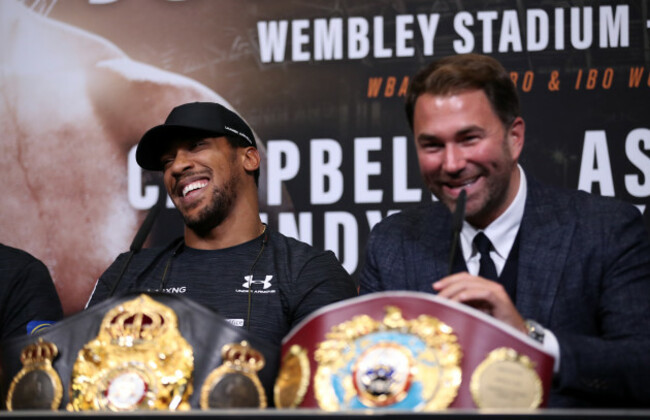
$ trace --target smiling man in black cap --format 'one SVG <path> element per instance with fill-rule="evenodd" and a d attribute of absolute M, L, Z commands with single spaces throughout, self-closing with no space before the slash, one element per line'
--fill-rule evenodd
<path fill-rule="evenodd" d="M 160 291 L 184 295 L 216 311 L 235 325 L 244 327 L 260 337 L 279 343 L 292 327 L 316 308 L 357 295 L 353 281 L 331 251 L 324 252 L 268 229 L 260 220 L 257 185 L 260 165 L 260 157 L 252 131 L 238 115 L 219 104 L 194 102 L 173 108 L 165 123 L 149 130 L 137 145 L 136 158 L 139 165 L 145 169 L 163 172 L 165 188 L 185 221 L 184 236 L 165 247 L 146 249 L 135 255 L 120 278 L 128 254 L 122 254 L 98 280 L 88 306 L 97 303 L 116 293 L 132 290 Z"/>

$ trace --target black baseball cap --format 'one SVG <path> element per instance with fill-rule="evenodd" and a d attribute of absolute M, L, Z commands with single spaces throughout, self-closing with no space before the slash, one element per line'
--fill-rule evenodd
<path fill-rule="evenodd" d="M 232 111 L 220 104 L 208 102 L 194 102 L 175 107 L 168 116 L 164 124 L 154 127 L 147 131 L 141 139 L 136 150 L 136 161 L 144 169 L 155 171 L 164 170 L 160 159 L 171 141 L 184 138 L 199 137 L 209 137 L 232 136 L 241 138 L 246 143 L 256 148 L 256 142 L 252 131 L 242 118 Z"/>

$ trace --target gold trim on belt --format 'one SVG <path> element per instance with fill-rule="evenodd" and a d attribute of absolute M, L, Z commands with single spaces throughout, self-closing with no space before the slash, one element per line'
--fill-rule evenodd
<path fill-rule="evenodd" d="M 98 335 L 80 350 L 72 371 L 69 411 L 99 410 L 106 411 L 131 411 L 139 409 L 154 410 L 190 410 L 188 399 L 192 392 L 193 367 L 194 359 L 192 348 L 179 332 L 177 317 L 172 309 L 143 294 L 136 298 L 122 303 L 107 312 L 102 321 Z"/>

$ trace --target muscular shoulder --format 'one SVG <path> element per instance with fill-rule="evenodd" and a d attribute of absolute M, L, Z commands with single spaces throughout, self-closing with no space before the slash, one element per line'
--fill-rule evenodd
<path fill-rule="evenodd" d="M 174 241 L 167 245 L 143 249 L 131 256 L 128 252 L 120 254 L 99 278 L 88 305 L 91 306 L 108 297 L 113 286 L 120 276 L 120 273 L 124 270 L 119 286 L 116 290 L 117 293 L 128 288 L 132 280 L 136 278 L 162 257 L 171 251 L 172 247 L 178 241 Z"/>
<path fill-rule="evenodd" d="M 269 239 L 273 249 L 274 257 L 276 266 L 283 267 L 287 269 L 291 277 L 295 279 L 304 270 L 306 265 L 321 262 L 339 266 L 338 260 L 331 251 L 322 251 L 308 244 L 293 238 L 288 237 L 278 232 L 272 231 Z"/>
<path fill-rule="evenodd" d="M 323 251 L 305 243 L 272 231 L 270 239 L 273 250 L 273 262 L 276 271 L 283 279 L 282 283 L 287 294 L 298 296 L 316 288 L 338 290 L 341 294 L 340 298 L 349 297 L 356 294 L 356 287 L 350 275 L 343 267 L 332 251 Z"/>
<path fill-rule="evenodd" d="M 165 246 L 158 246 L 150 248 L 146 248 L 141 250 L 132 256 L 129 262 L 129 272 L 134 271 L 140 271 L 145 269 L 170 247 L 169 245 Z M 119 255 L 104 273 L 102 277 L 106 275 L 119 270 L 126 262 L 129 257 L 129 252 L 126 252 Z"/>
<path fill-rule="evenodd" d="M 125 56 L 99 61 L 89 75 L 88 93 L 97 115 L 114 134 L 113 139 L 127 149 L 136 143 L 147 129 L 164 121 L 171 109 L 180 104 L 196 101 L 218 102 L 226 106 L 230 106 L 222 97 L 205 86 L 187 77 L 132 60 Z M 109 94 L 118 89 L 123 95 Z M 128 102 L 121 99 L 127 96 L 131 99 Z"/>
<path fill-rule="evenodd" d="M 350 276 L 337 259 L 333 252 L 319 250 L 305 243 L 285 236 L 276 232 L 272 232 L 270 239 L 273 250 L 274 265 L 279 278 L 279 284 L 284 305 L 292 326 L 296 324 L 306 316 L 320 307 L 348 298 L 357 296 L 357 288 Z"/>

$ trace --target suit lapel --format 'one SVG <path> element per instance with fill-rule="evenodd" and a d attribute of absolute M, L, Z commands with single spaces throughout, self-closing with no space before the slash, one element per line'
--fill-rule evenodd
<path fill-rule="evenodd" d="M 447 275 L 448 265 L 448 258 L 451 246 L 451 220 L 449 211 L 441 203 L 435 202 L 429 209 L 416 240 L 411 244 L 411 252 L 416 256 L 410 261 L 419 261 L 407 270 L 413 273 L 414 281 L 419 285 L 418 290 L 431 293 L 433 290 L 431 284 L 436 281 Z"/>
<path fill-rule="evenodd" d="M 533 180 L 529 179 L 528 184 L 528 195 L 526 202 L 524 214 L 520 228 L 521 239 L 520 243 L 519 264 L 517 279 L 517 307 L 524 318 L 532 318 L 545 325 L 549 324 L 551 310 L 556 297 L 560 281 L 575 227 L 575 220 L 568 217 L 555 203 L 558 198 Z"/>

